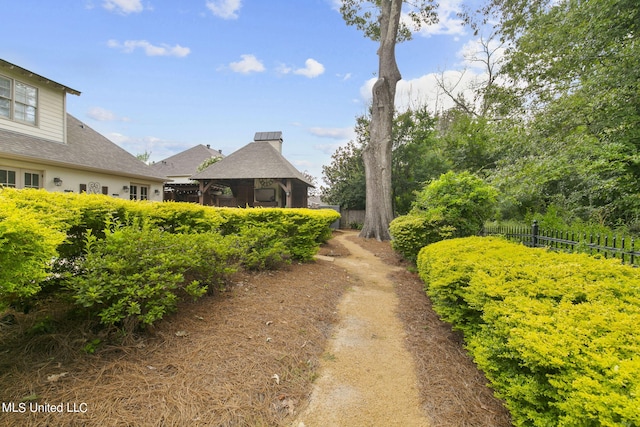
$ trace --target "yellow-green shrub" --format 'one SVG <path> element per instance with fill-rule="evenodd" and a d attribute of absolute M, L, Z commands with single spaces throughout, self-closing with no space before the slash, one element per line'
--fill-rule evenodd
<path fill-rule="evenodd" d="M 256 228 L 266 227 L 274 233 L 274 238 L 282 242 L 294 259 L 306 261 L 311 259 L 317 251 L 319 244 L 329 239 L 331 235 L 330 224 L 340 218 L 340 214 L 330 209 L 324 209 L 318 210 L 301 208 L 295 209 L 269 208 L 250 208 L 246 209 L 234 208 L 222 208 L 217 211 L 223 219 L 219 229 L 224 235 L 233 234 L 243 234 L 243 230 L 254 234 Z"/>
<path fill-rule="evenodd" d="M 221 286 L 236 269 L 240 253 L 235 244 L 235 236 L 223 237 L 217 233 L 168 233 L 149 224 L 128 226 L 116 225 L 105 231 L 105 238 L 98 239 L 87 231 L 84 257 L 79 262 L 80 273 L 70 278 L 68 287 L 76 303 L 99 316 L 102 323 L 108 325 L 119 325 L 131 330 L 139 325 L 150 325 L 176 309 L 178 301 L 185 296 L 197 298 L 205 294 L 210 285 Z"/>
<path fill-rule="evenodd" d="M 96 241 L 94 249 L 107 245 L 110 252 L 117 253 L 116 245 L 122 244 L 122 251 L 128 251 L 123 264 L 136 257 L 150 256 L 165 259 L 167 254 L 158 253 L 147 244 L 148 251 L 136 254 L 131 245 L 113 235 L 114 226 L 123 227 L 144 225 L 146 231 L 139 239 L 158 238 L 173 239 L 168 235 L 180 235 L 175 238 L 192 246 L 176 254 L 171 251 L 172 245 L 159 246 L 190 265 L 176 275 L 172 267 L 166 271 L 166 284 L 155 272 L 153 280 L 143 271 L 131 276 L 142 283 L 149 280 L 159 283 L 156 289 L 172 289 L 179 278 L 189 277 L 205 285 L 218 283 L 226 267 L 233 268 L 238 264 L 251 269 L 274 268 L 290 259 L 309 260 L 316 253 L 319 244 L 331 236 L 330 224 L 340 217 L 334 210 L 286 209 L 234 209 L 206 207 L 185 203 L 164 203 L 141 201 L 130 201 L 99 195 L 48 192 L 43 190 L 18 190 L 0 187 L 0 309 L 13 300 L 38 296 L 45 279 L 53 290 L 68 292 L 67 282 L 73 278 L 77 290 L 83 286 L 84 301 L 76 300 L 84 305 L 103 304 L 97 299 L 91 304 L 87 302 L 97 286 L 124 286 L 127 279 L 111 273 L 93 279 L 93 285 L 78 285 L 78 269 L 84 268 L 85 275 L 102 274 L 100 269 L 93 270 L 87 266 L 89 257 L 87 236 Z M 158 307 L 145 313 L 141 307 L 142 323 L 149 323 L 163 314 L 162 308 Z M 123 313 L 117 303 L 111 300 L 113 312 L 104 318 L 115 319 Z M 166 306 L 172 306 L 171 296 L 167 293 Z M 148 289 L 144 292 L 156 299 L 160 298 Z M 137 310 L 135 304 L 127 309 L 131 314 Z M 93 255 L 92 261 L 96 266 L 101 262 Z M 141 268 L 150 271 L 155 270 L 153 266 Z M 118 292 L 103 288 L 102 292 Z M 162 261 L 161 268 L 167 268 L 166 263 Z M 51 275 L 54 266 L 56 275 Z M 196 291 L 197 286 L 188 288 Z M 101 310 L 109 309 L 106 304 Z"/>
<path fill-rule="evenodd" d="M 425 213 L 400 216 L 394 219 L 389 226 L 392 237 L 391 245 L 394 250 L 399 253 L 406 259 L 415 262 L 420 249 L 425 246 L 450 237 L 455 230 L 454 228 L 444 223 L 442 215 L 435 211 L 431 211 Z"/>
<path fill-rule="evenodd" d="M 12 200 L 0 199 L 0 309 L 4 308 L 9 304 L 34 296 L 41 290 L 43 281 L 48 277 L 52 266 L 52 261 L 57 255 L 56 249 L 63 241 L 65 237 L 64 233 L 49 226 L 41 220 L 36 214 L 20 210 Z"/>
<path fill-rule="evenodd" d="M 478 365 L 486 374 L 499 396 L 504 399 L 516 425 L 529 426 L 607 426 L 640 425 L 640 358 L 640 333 L 637 327 L 640 322 L 640 271 L 613 260 L 595 259 L 586 255 L 558 253 L 529 248 L 494 238 L 466 238 L 440 242 L 423 248 L 418 257 L 419 273 L 439 315 L 464 332 L 468 348 Z"/>

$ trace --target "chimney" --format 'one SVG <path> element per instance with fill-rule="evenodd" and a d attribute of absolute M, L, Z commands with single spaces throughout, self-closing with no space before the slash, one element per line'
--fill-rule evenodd
<path fill-rule="evenodd" d="M 271 132 L 256 132 L 254 138 L 254 142 L 267 142 L 273 146 L 279 153 L 282 153 L 282 143 L 283 145 L 282 132 L 280 131 L 275 131 Z"/>

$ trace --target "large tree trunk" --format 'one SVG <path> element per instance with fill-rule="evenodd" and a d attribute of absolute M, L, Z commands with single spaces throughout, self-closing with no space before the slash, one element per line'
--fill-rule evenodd
<path fill-rule="evenodd" d="M 363 152 L 366 181 L 366 209 L 364 225 L 359 237 L 372 238 L 379 240 L 390 240 L 389 224 L 393 218 L 391 173 L 392 157 L 392 130 L 395 107 L 395 96 L 397 83 L 401 78 L 395 58 L 395 47 L 400 19 L 402 0 L 381 0 L 380 26 L 379 67 L 378 79 L 373 88 L 372 115 L 369 132 L 370 140 Z"/>

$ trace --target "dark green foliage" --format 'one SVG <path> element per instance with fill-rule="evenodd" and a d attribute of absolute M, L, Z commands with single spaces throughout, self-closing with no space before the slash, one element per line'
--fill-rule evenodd
<path fill-rule="evenodd" d="M 436 130 L 436 119 L 426 108 L 422 107 L 397 114 L 394 118 L 392 153 L 392 188 L 394 209 L 397 214 L 405 214 L 410 210 L 414 197 L 414 192 L 420 189 L 424 182 L 436 177 L 447 170 L 447 165 L 441 155 L 441 151 L 437 145 Z M 363 149 L 369 141 L 369 131 L 370 117 L 360 115 L 357 119 L 355 131 L 357 135 L 356 141 L 350 141 L 347 145 L 338 148 L 332 156 L 331 164 L 323 167 L 323 178 L 329 187 L 322 187 L 322 198 L 325 202 L 338 205 L 345 209 L 364 209 L 366 192 L 364 162 L 362 156 Z"/>
<path fill-rule="evenodd" d="M 392 247 L 408 260 L 415 261 L 420 248 L 445 238 L 470 236 L 480 232 L 484 224 L 494 213 L 498 194 L 497 190 L 479 178 L 467 172 L 458 173 L 448 172 L 426 186 L 416 196 L 412 211 L 407 215 L 396 218 L 390 225 L 390 230 L 393 237 Z"/>
<path fill-rule="evenodd" d="M 219 234 L 171 234 L 148 225 L 117 226 L 105 231 L 105 237 L 99 240 L 88 231 L 86 236 L 85 255 L 79 262 L 80 273 L 70 279 L 68 287 L 75 301 L 100 317 L 102 323 L 108 325 L 117 324 L 132 328 L 139 324 L 150 325 L 176 309 L 177 302 L 184 294 L 196 299 L 206 293 L 209 284 L 220 286 L 229 275 L 235 271 L 234 263 L 237 263 L 238 253 Z"/>

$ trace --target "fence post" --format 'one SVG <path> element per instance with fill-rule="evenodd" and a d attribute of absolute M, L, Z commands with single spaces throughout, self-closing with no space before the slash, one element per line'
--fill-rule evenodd
<path fill-rule="evenodd" d="M 537 220 L 533 220 L 532 231 L 532 247 L 537 247 L 538 245 L 539 226 Z"/>

